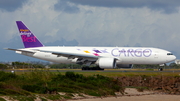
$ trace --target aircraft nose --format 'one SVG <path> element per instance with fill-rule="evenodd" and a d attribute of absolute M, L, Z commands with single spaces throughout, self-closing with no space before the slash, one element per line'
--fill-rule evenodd
<path fill-rule="evenodd" d="M 173 60 L 176 60 L 176 56 L 173 55 L 172 59 L 173 57 Z"/>
<path fill-rule="evenodd" d="M 168 55 L 170 56 L 167 56 L 167 62 L 170 62 L 176 60 L 176 56 L 172 55 Z"/>

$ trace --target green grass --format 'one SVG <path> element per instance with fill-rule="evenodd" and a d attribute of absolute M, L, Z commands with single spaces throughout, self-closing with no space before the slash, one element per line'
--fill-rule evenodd
<path fill-rule="evenodd" d="M 0 97 L 0 101 L 6 101 L 6 100 Z"/>
<path fill-rule="evenodd" d="M 93 96 L 101 97 L 100 96 L 102 95 L 97 92 L 99 91 L 87 91 L 86 94 Z"/>
<path fill-rule="evenodd" d="M 85 76 L 90 76 L 99 74 L 100 75 L 111 77 L 115 77 L 130 76 L 137 76 L 141 75 L 152 76 L 157 76 L 161 75 L 168 76 L 179 76 L 180 72 L 155 72 L 154 71 L 158 71 L 158 69 L 108 69 L 104 70 L 109 72 L 96 71 L 88 72 L 90 71 L 85 72 L 87 71 L 79 72 L 75 70 L 80 70 L 82 69 L 73 69 L 73 71 L 75 71 L 75 73 L 81 74 Z M 38 69 L 39 71 L 44 70 L 48 70 L 46 71 L 53 70 L 57 70 L 57 72 L 53 72 L 54 74 L 58 74 L 59 73 L 58 70 L 72 70 L 72 69 Z M 165 71 L 171 71 L 169 70 L 173 71 L 180 70 L 180 69 L 165 69 Z M 22 75 L 24 73 L 22 72 L 15 72 L 17 76 L 18 75 Z M 132 71 L 151 71 L 153 72 L 130 72 Z M 25 72 L 26 75 L 31 74 L 31 72 Z M 66 72 L 59 72 L 63 75 L 65 75 Z M 114 70 L 118 72 L 111 72 L 111 70 Z M 124 72 L 125 71 L 127 72 Z"/>
<path fill-rule="evenodd" d="M 170 72 L 77 72 L 75 73 L 81 74 L 85 76 L 97 75 L 98 74 L 104 76 L 111 77 L 115 77 L 130 76 L 138 76 L 142 75 L 151 76 L 157 76 L 161 75 L 168 76 L 179 76 L 180 72 L 174 72 L 176 73 Z"/>
<path fill-rule="evenodd" d="M 67 95 L 61 95 L 63 98 L 68 99 L 72 99 L 72 97 Z"/>
<path fill-rule="evenodd" d="M 71 93 L 85 93 L 89 95 L 96 96 L 100 96 L 113 95 L 112 91 L 113 92 L 119 91 L 123 90 L 123 88 L 119 86 L 118 82 L 116 81 L 112 78 L 104 76 L 97 74 L 93 75 L 85 76 L 82 74 L 71 72 L 66 72 L 65 74 L 49 72 L 50 71 L 36 71 L 25 74 L 18 75 L 10 73 L 0 72 L 0 94 L 5 95 L 22 95 L 14 98 L 20 100 L 25 98 L 21 96 L 34 96 L 32 95 L 35 94 L 50 94 L 49 99 L 53 99 L 50 97 L 55 96 L 52 98 L 59 99 L 57 92 L 65 92 L 68 94 L 63 96 L 67 99 L 71 98 L 73 97 Z M 28 97 L 27 97 L 26 100 L 32 100 Z"/>
<path fill-rule="evenodd" d="M 25 101 L 34 101 L 36 98 L 33 96 L 24 96 L 19 95 L 15 96 L 11 96 L 10 100 L 11 99 L 12 100 Z"/>
<path fill-rule="evenodd" d="M 48 100 L 42 97 L 39 98 L 43 101 L 47 101 Z"/>
<path fill-rule="evenodd" d="M 145 70 L 150 71 L 154 71 L 154 69 L 148 68 Z"/>
<path fill-rule="evenodd" d="M 46 98 L 52 100 L 61 100 L 62 99 L 60 95 L 56 94 L 58 95 L 47 95 Z"/>
<path fill-rule="evenodd" d="M 0 71 L 0 95 L 3 95 L 12 96 L 12 99 L 15 99 L 21 101 L 27 100 L 28 101 L 32 101 L 36 98 L 34 98 L 34 94 L 43 95 L 39 97 L 44 100 L 46 99 L 57 100 L 66 99 L 70 99 L 74 96 L 73 95 L 72 93 L 76 93 L 80 95 L 85 94 L 93 96 L 102 96 L 115 95 L 114 91 L 115 92 L 123 92 L 124 88 L 121 86 L 117 80 L 112 78 L 113 77 L 121 77 L 126 76 L 133 77 L 140 76 L 143 78 L 154 76 L 167 76 L 180 77 L 178 72 L 173 73 L 171 72 L 121 72 L 123 71 L 117 72 L 103 72 L 99 71 L 87 72 L 55 72 L 36 70 L 33 72 L 20 73 L 16 72 L 15 74 L 3 72 Z M 142 91 L 147 88 L 141 87 L 135 87 L 140 90 L 138 91 Z M 64 92 L 67 94 L 65 95 L 59 95 L 58 92 Z"/>

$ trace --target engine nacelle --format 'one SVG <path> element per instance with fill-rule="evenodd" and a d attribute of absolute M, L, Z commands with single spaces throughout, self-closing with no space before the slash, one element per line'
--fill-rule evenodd
<path fill-rule="evenodd" d="M 113 58 L 99 58 L 96 63 L 100 68 L 109 69 L 115 68 L 116 66 L 116 60 Z"/>
<path fill-rule="evenodd" d="M 117 67 L 120 68 L 127 68 L 128 69 L 133 67 L 133 64 L 117 64 Z"/>

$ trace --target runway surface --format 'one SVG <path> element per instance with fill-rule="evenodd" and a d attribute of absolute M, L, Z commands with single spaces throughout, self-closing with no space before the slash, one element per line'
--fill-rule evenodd
<path fill-rule="evenodd" d="M 116 70 L 118 69 L 110 70 L 86 70 L 74 69 L 70 69 L 66 70 L 64 69 L 60 70 L 62 69 L 59 69 L 55 70 L 48 70 L 51 72 L 66 72 L 70 71 L 75 72 L 180 72 L 180 70 L 171 70 L 159 71 L 155 71 L 141 70 L 122 70 L 120 69 Z M 18 72 L 30 72 L 35 70 L 27 70 L 19 69 L 21 70 L 17 69 L 19 70 L 0 70 L 2 71 L 9 72 L 13 71 Z M 48 71 L 46 70 L 41 70 L 44 71 Z"/>

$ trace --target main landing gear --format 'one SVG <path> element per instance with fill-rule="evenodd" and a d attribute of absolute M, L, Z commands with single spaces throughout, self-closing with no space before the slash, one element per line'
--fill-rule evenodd
<path fill-rule="evenodd" d="M 82 67 L 82 70 L 105 70 L 103 69 L 98 66 L 96 67 Z"/>

